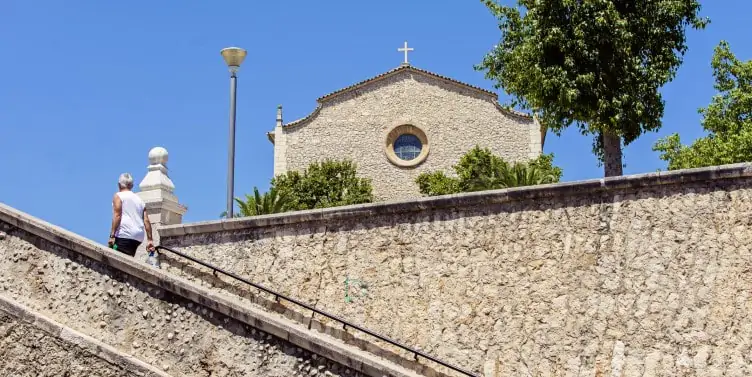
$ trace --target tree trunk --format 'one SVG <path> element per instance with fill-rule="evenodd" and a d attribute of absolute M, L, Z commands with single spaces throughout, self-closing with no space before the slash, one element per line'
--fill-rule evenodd
<path fill-rule="evenodd" d="M 609 131 L 603 131 L 601 134 L 603 150 L 604 168 L 605 177 L 620 176 L 623 174 L 622 165 L 622 152 L 620 138 L 617 134 Z"/>

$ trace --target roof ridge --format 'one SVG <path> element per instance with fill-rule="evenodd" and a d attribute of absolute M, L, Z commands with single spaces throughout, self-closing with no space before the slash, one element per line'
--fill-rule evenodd
<path fill-rule="evenodd" d="M 498 98 L 498 94 L 489 90 L 460 81 L 447 76 L 441 75 L 434 72 L 416 67 L 412 65 L 403 63 L 399 66 L 377 75 L 348 86 L 344 88 L 331 92 L 318 98 L 317 101 L 323 101 L 328 100 L 338 95 L 349 91 L 366 84 L 386 78 L 386 77 L 401 71 L 409 70 L 435 77 L 456 84 L 467 87 L 491 96 L 496 99 Z"/>
<path fill-rule="evenodd" d="M 377 75 L 340 89 L 334 91 L 317 98 L 317 107 L 308 115 L 283 125 L 283 127 L 292 127 L 312 118 L 318 114 L 324 103 L 338 96 L 369 84 L 386 78 L 403 71 L 410 71 L 425 75 L 468 88 L 474 91 L 491 97 L 498 109 L 511 115 L 528 119 L 533 119 L 530 115 L 519 111 L 502 106 L 498 101 L 498 94 L 492 91 L 460 81 L 447 76 L 442 75 L 404 63 L 399 66 Z"/>

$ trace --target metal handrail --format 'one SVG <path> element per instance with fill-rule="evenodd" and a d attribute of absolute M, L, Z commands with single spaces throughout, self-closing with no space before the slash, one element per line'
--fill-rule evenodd
<path fill-rule="evenodd" d="M 353 328 L 414 354 L 416 362 L 419 356 L 432 361 L 438 364 L 471 377 L 479 377 L 478 375 L 454 365 L 450 364 L 390 338 L 359 326 L 337 316 L 318 309 L 310 305 L 250 281 L 233 273 L 170 248 L 161 245 L 155 247 L 157 251 L 161 250 L 165 250 L 181 257 L 188 259 L 205 267 L 212 269 L 214 273 L 218 272 L 275 296 L 275 299 L 278 303 L 280 298 L 298 305 L 315 313 L 339 322 L 343 324 L 343 329 Z M 311 320 L 308 327 L 311 327 Z"/>

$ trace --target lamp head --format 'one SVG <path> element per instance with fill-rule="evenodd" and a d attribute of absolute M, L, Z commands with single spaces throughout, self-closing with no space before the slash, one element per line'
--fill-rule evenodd
<path fill-rule="evenodd" d="M 242 63 L 247 55 L 247 51 L 241 48 L 235 47 L 229 47 L 221 50 L 221 54 L 227 65 L 231 68 L 237 69 Z"/>

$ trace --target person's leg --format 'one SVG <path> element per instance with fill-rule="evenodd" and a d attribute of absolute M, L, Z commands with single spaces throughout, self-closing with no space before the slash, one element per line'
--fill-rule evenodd
<path fill-rule="evenodd" d="M 115 245 L 117 245 L 117 251 L 125 254 L 131 256 L 135 256 L 136 251 L 139 246 L 141 242 L 135 240 L 123 238 L 115 238 Z"/>

